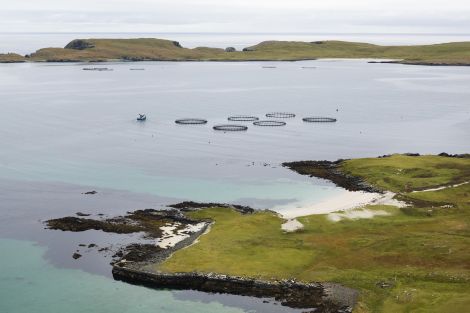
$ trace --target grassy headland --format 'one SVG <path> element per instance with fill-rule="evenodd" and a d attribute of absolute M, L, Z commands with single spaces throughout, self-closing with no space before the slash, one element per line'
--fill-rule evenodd
<path fill-rule="evenodd" d="M 26 58 L 25 57 L 15 53 L 8 53 L 4 54 L 0 53 L 0 63 L 17 63 L 26 62 Z"/>
<path fill-rule="evenodd" d="M 290 61 L 324 58 L 362 58 L 397 59 L 399 63 L 435 65 L 470 65 L 470 42 L 459 42 L 428 45 L 402 46 L 383 46 L 363 43 L 336 41 L 299 42 L 295 41 L 266 41 L 240 51 L 228 52 L 223 49 L 216 48 L 200 47 L 192 49 L 181 47 L 178 42 L 167 40 L 148 38 L 138 39 L 78 39 L 71 42 L 64 48 L 48 48 L 40 49 L 25 58 L 31 61 L 45 62 L 108 61 L 119 60 L 146 61 L 252 61 L 257 60 Z M 11 60 L 11 57 L 3 57 L 7 60 Z"/>
<path fill-rule="evenodd" d="M 286 233 L 281 230 L 282 218 L 271 212 L 260 212 L 244 215 L 227 208 L 209 208 L 188 213 L 193 218 L 208 218 L 215 221 L 209 233 L 199 238 L 199 242 L 176 253 L 162 264 L 155 265 L 155 269 L 168 272 L 211 272 L 233 275 L 241 275 L 265 279 L 294 278 L 304 281 L 322 281 L 337 282 L 359 290 L 362 296 L 354 312 L 464 312 L 470 305 L 470 188 L 470 183 L 452 187 L 470 180 L 470 158 L 457 158 L 441 156 L 414 156 L 394 155 L 389 157 L 348 160 L 341 162 L 341 170 L 351 175 L 357 175 L 377 188 L 394 191 L 403 199 L 410 201 L 412 205 L 406 208 L 380 205 L 368 206 L 368 210 L 379 210 L 388 212 L 389 216 L 377 216 L 371 219 L 345 219 L 335 222 L 329 219 L 327 215 L 314 215 L 298 218 L 305 227 L 301 231 Z M 432 191 L 426 190 L 444 186 L 448 188 Z"/>

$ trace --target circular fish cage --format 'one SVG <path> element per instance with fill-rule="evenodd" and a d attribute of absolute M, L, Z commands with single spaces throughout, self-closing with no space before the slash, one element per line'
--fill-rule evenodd
<path fill-rule="evenodd" d="M 204 119 L 192 118 L 184 118 L 186 119 L 181 119 L 175 120 L 176 125 L 177 124 L 186 125 L 194 125 L 207 124 L 208 121 Z"/>
<path fill-rule="evenodd" d="M 232 132 L 239 131 L 247 131 L 248 129 L 248 127 L 244 125 L 228 124 L 223 124 L 221 125 L 217 125 L 213 126 L 213 129 L 219 131 L 228 131 Z"/>
<path fill-rule="evenodd" d="M 335 122 L 338 120 L 336 118 L 326 117 L 306 117 L 302 119 L 304 122 L 315 123 Z"/>
<path fill-rule="evenodd" d="M 266 114 L 266 117 L 273 118 L 294 118 L 296 115 L 294 113 L 284 112 L 273 112 Z"/>
<path fill-rule="evenodd" d="M 243 115 L 235 115 L 233 116 L 228 117 L 229 122 L 230 121 L 232 121 L 245 122 L 243 121 L 249 122 L 258 121 L 259 119 L 259 118 L 255 116 Z"/>
<path fill-rule="evenodd" d="M 268 120 L 265 120 L 261 121 L 256 121 L 252 124 L 258 126 L 276 127 L 281 126 L 285 126 L 286 124 L 286 122 L 280 121 Z"/>

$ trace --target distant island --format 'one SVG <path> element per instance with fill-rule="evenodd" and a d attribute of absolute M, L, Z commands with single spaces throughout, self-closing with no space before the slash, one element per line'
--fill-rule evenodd
<path fill-rule="evenodd" d="M 289 41 L 265 41 L 253 46 L 247 47 L 240 51 L 230 46 L 225 49 L 205 47 L 199 47 L 191 49 L 182 47 L 179 42 L 175 41 L 151 38 L 140 38 L 138 39 L 76 39 L 72 41 L 63 48 L 42 48 L 31 54 L 23 56 L 15 53 L 8 53 L 0 54 L 0 63 L 41 62 L 95 62 L 118 61 L 289 61 L 312 60 L 320 58 L 356 58 L 385 59 L 377 62 L 422 65 L 439 65 L 466 66 L 470 65 L 470 42 L 457 42 L 427 45 L 399 46 L 383 46 L 365 43 L 338 41 L 317 41 L 311 42 Z"/>

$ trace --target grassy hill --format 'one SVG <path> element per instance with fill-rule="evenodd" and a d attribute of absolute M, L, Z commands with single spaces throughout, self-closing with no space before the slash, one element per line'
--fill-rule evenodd
<path fill-rule="evenodd" d="M 224 53 L 224 49 L 206 48 L 201 48 L 191 49 L 183 48 L 176 42 L 168 40 L 156 39 L 97 39 L 75 40 L 70 43 L 64 48 L 47 48 L 41 49 L 31 55 L 30 59 L 34 61 L 96 61 L 119 60 L 141 61 L 148 60 L 170 60 L 174 61 L 193 60 L 204 60 Z"/>
<path fill-rule="evenodd" d="M 401 46 L 383 46 L 364 43 L 347 42 L 341 41 L 305 42 L 295 42 L 267 41 L 251 47 L 258 54 L 270 55 L 274 57 L 280 56 L 284 59 L 332 58 L 370 58 L 393 59 L 403 60 L 404 63 L 425 63 L 438 65 L 439 64 L 470 64 L 470 42 L 460 42 L 429 45 Z"/>
<path fill-rule="evenodd" d="M 363 43 L 336 41 L 299 42 L 295 41 L 266 41 L 244 49 L 244 51 L 227 52 L 223 49 L 216 48 L 202 47 L 191 49 L 182 47 L 179 43 L 174 41 L 150 38 L 141 38 L 139 39 L 76 39 L 63 48 L 43 48 L 26 57 L 31 61 L 65 62 L 126 60 L 135 61 L 250 61 L 259 60 L 290 61 L 323 58 L 364 58 L 397 59 L 400 63 L 415 64 L 440 65 L 470 65 L 470 42 L 459 42 L 429 45 L 401 46 L 383 46 Z M 12 60 L 25 61 L 22 56 L 9 54 L 0 56 L 0 60 Z"/>

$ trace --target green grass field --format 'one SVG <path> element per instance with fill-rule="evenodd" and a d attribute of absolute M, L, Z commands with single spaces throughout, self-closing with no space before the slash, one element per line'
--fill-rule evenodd
<path fill-rule="evenodd" d="M 383 158 L 368 158 L 343 161 L 342 170 L 347 173 L 352 175 L 361 177 L 371 184 L 385 190 L 388 190 L 399 193 L 416 190 L 420 190 L 466 182 L 470 180 L 470 158 L 454 158 L 428 155 L 417 157 L 402 155 L 392 155 L 394 156 Z"/>
<path fill-rule="evenodd" d="M 136 60 L 212 61 L 284 60 L 289 61 L 322 58 L 370 58 L 403 60 L 402 63 L 449 64 L 455 64 L 466 65 L 470 64 L 470 42 L 459 42 L 429 45 L 401 46 L 382 46 L 364 43 L 337 41 L 308 42 L 286 41 L 266 41 L 248 48 L 252 51 L 226 52 L 222 49 L 216 48 L 202 47 L 191 49 L 181 47 L 173 41 L 149 38 L 142 38 L 138 39 L 82 39 L 89 45 L 83 49 L 47 48 L 41 49 L 31 55 L 29 61 L 81 61 Z"/>
<path fill-rule="evenodd" d="M 333 281 L 361 290 L 360 301 L 354 312 L 464 312 L 470 305 L 470 191 L 468 185 L 436 191 L 412 193 L 415 198 L 424 197 L 428 206 L 401 209 L 391 206 L 367 206 L 371 210 L 386 210 L 390 216 L 377 216 L 371 219 L 344 219 L 338 222 L 332 222 L 324 215 L 314 215 L 298 218 L 305 226 L 304 230 L 293 233 L 282 233 L 280 226 L 284 221 L 273 212 L 261 212 L 246 216 L 225 208 L 209 208 L 189 214 L 196 218 L 209 218 L 215 221 L 210 232 L 200 238 L 197 244 L 177 252 L 163 264 L 155 265 L 156 269 L 171 272 L 213 272 L 235 275 L 243 275 L 265 279 L 282 278 L 295 278 L 306 281 Z M 469 180 L 470 159 L 464 159 L 430 156 L 413 157 L 397 155 L 388 158 L 351 160 L 343 163 L 344 170 L 357 174 L 385 189 L 389 186 L 404 197 L 410 197 L 410 184 L 417 189 L 440 186 Z M 442 207 L 443 203 L 452 205 L 454 209 Z M 431 183 L 420 176 L 429 176 Z"/>

